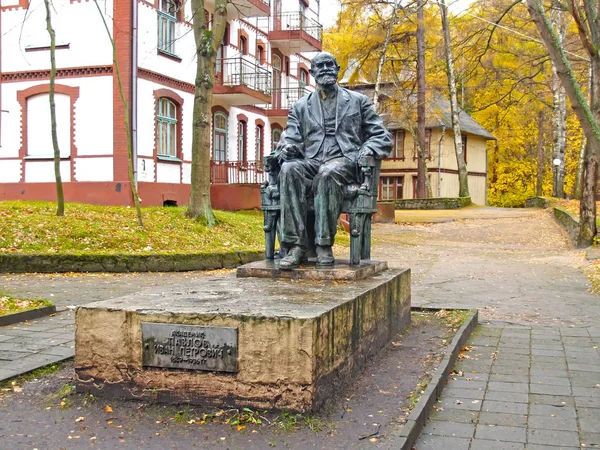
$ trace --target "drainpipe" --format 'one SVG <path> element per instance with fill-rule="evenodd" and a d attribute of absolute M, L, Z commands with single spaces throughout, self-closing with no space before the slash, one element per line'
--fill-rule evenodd
<path fill-rule="evenodd" d="M 440 198 L 441 196 L 441 149 L 443 140 L 445 135 L 445 131 L 446 127 L 444 123 L 442 121 L 441 125 L 442 127 L 442 131 L 440 139 L 438 143 L 438 167 L 437 188 L 437 197 Z"/>
<path fill-rule="evenodd" d="M 132 0 L 132 78 L 131 101 L 131 127 L 132 153 L 134 180 L 137 189 L 138 183 L 137 137 L 137 96 L 138 85 L 137 81 L 138 57 L 138 4 L 137 0 Z"/>

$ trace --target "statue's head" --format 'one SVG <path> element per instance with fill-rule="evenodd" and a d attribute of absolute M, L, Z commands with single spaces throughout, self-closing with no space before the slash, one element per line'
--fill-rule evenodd
<path fill-rule="evenodd" d="M 321 52 L 312 59 L 310 73 L 315 79 L 317 85 L 325 87 L 333 85 L 336 83 L 340 67 L 337 63 L 335 56 L 330 53 L 325 52 Z"/>

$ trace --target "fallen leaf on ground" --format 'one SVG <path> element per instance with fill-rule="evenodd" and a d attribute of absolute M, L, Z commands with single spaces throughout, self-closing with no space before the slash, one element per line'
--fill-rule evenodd
<path fill-rule="evenodd" d="M 105 408 L 105 412 L 108 413 L 112 413 L 113 411 L 113 410 L 110 405 L 106 405 Z"/>

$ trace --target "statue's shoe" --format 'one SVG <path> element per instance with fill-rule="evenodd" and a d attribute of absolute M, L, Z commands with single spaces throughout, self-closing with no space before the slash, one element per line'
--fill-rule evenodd
<path fill-rule="evenodd" d="M 330 267 L 334 265 L 335 259 L 333 255 L 331 246 L 317 246 L 316 250 L 317 252 L 317 267 Z"/>
<path fill-rule="evenodd" d="M 279 265 L 279 269 L 284 270 L 291 270 L 298 267 L 304 257 L 305 251 L 302 247 L 298 246 L 293 246 L 290 250 L 285 257 L 280 260 Z"/>

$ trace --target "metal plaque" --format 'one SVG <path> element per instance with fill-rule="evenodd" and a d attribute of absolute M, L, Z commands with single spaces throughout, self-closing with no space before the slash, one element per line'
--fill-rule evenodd
<path fill-rule="evenodd" d="M 160 323 L 142 323 L 143 366 L 225 372 L 238 372 L 238 328 L 220 327 L 210 327 Z"/>

